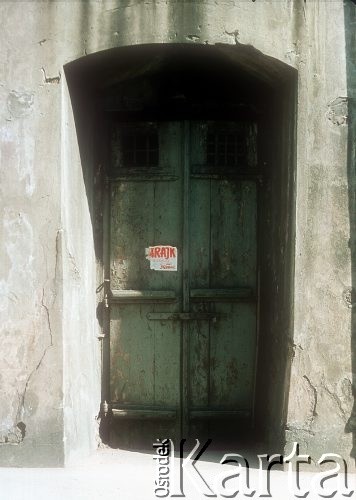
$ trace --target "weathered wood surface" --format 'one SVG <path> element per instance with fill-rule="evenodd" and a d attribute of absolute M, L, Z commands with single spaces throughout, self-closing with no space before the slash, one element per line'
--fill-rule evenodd
<path fill-rule="evenodd" d="M 116 179 L 112 181 L 111 200 L 111 299 L 110 368 L 111 400 L 115 403 L 117 416 L 135 419 L 141 414 L 157 415 L 151 408 L 158 405 L 162 411 L 174 408 L 177 415 L 174 432 L 179 432 L 181 407 L 186 408 L 195 419 L 252 414 L 253 404 L 256 340 L 257 262 L 257 191 L 256 180 L 251 178 L 226 178 L 225 174 L 210 169 L 210 178 L 193 174 L 193 167 L 184 175 L 183 162 L 184 143 L 183 126 L 179 123 L 160 124 L 160 171 L 165 180 L 148 176 L 136 171 L 124 180 Z M 178 270 L 174 272 L 158 272 L 150 269 L 144 248 L 160 244 L 178 247 Z M 205 164 L 206 127 L 196 122 L 191 125 L 191 165 Z M 189 226 L 187 248 L 183 249 L 183 228 Z M 183 289 L 188 291 L 188 312 L 183 301 Z M 188 189 L 188 202 L 184 203 L 183 186 Z M 255 161 L 255 152 L 249 152 L 250 164 Z M 187 376 L 182 378 L 183 365 L 187 367 Z M 136 405 L 132 415 L 127 405 Z M 182 343 L 182 335 L 188 335 L 186 341 Z M 253 134 L 248 139 L 251 148 Z M 182 323 L 187 323 L 183 334 Z"/>

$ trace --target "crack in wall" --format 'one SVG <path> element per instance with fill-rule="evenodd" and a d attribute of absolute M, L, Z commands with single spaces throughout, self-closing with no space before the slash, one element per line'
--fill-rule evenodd
<path fill-rule="evenodd" d="M 323 383 L 323 388 L 336 404 L 344 421 L 346 422 L 348 418 L 346 413 L 344 409 L 342 408 L 342 404 L 339 397 L 338 398 L 337 394 L 332 391 L 324 384 Z"/>
<path fill-rule="evenodd" d="M 15 428 L 20 428 L 21 436 L 16 433 L 19 439 L 17 442 L 21 442 L 25 436 L 25 430 L 26 426 L 22 421 L 25 409 L 25 401 L 28 388 L 31 380 L 34 375 L 40 367 L 46 355 L 48 350 L 53 346 L 53 335 L 50 316 L 50 312 L 48 307 L 44 301 L 45 291 L 43 287 L 42 290 L 41 307 L 45 310 L 46 318 L 50 340 L 49 344 L 45 348 L 38 362 L 35 367 L 30 373 L 27 378 L 22 394 L 18 394 L 19 399 L 19 403 L 18 408 L 16 415 L 16 419 L 17 423 Z"/>
<path fill-rule="evenodd" d="M 56 240 L 55 245 L 55 264 L 54 279 L 54 283 L 57 283 L 58 279 L 60 275 L 61 269 L 62 247 L 63 228 L 57 230 Z"/>
<path fill-rule="evenodd" d="M 16 425 L 7 431 L 7 436 L 0 436 L 0 444 L 10 443 L 13 444 L 18 444 L 22 442 L 26 433 L 26 426 L 22 421 L 25 409 L 25 402 L 28 388 L 32 378 L 39 369 L 49 349 L 54 346 L 53 339 L 53 333 L 51 319 L 50 308 L 45 301 L 45 287 L 42 287 L 42 295 L 40 305 L 45 312 L 47 327 L 49 334 L 49 344 L 45 347 L 39 360 L 34 369 L 30 373 L 27 378 L 22 393 L 17 392 L 19 401 L 16 416 Z M 60 271 L 62 248 L 62 240 L 61 240 L 63 229 L 59 229 L 56 234 L 55 247 L 55 258 L 54 283 L 57 282 Z M 54 293 L 51 301 L 53 306 L 53 304 L 57 293 Z M 46 270 L 47 268 L 47 261 L 46 263 Z"/>
<path fill-rule="evenodd" d="M 318 402 L 318 393 L 316 387 L 313 385 L 308 376 L 304 375 L 303 377 L 307 382 L 313 394 L 313 405 L 311 414 L 310 425 L 311 425 L 315 418 L 318 414 L 316 410 Z"/>
<path fill-rule="evenodd" d="M 48 306 L 45 304 L 44 299 L 45 291 L 43 287 L 42 291 L 41 306 L 45 309 L 47 321 L 47 324 L 50 337 L 50 344 L 46 347 L 45 351 L 49 349 L 49 348 L 53 346 L 53 335 L 50 317 L 50 312 Z"/>

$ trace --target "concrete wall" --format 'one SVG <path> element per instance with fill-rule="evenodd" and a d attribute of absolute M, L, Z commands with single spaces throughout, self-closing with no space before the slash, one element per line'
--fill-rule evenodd
<path fill-rule="evenodd" d="M 40 47 L 36 39 L 39 17 L 31 5 L 27 4 L 27 29 L 20 33 L 19 26 L 23 25 L 26 6 L 4 3 L 0 6 L 2 61 L 0 72 L 1 112 L 1 225 L 1 275 L 0 279 L 1 301 L 1 369 L 0 440 L 2 444 L 0 450 L 2 464 L 15 465 L 48 463 L 52 465 L 63 463 L 63 362 L 62 307 L 63 303 L 61 241 L 61 117 L 61 85 L 46 83 L 38 54 Z M 32 44 L 27 40 L 29 35 L 35 37 Z"/>
<path fill-rule="evenodd" d="M 287 441 L 298 441 L 304 448 L 312 450 L 314 459 L 331 450 L 338 450 L 347 458 L 351 451 L 351 435 L 345 433 L 345 425 L 351 413 L 352 395 L 351 338 L 351 312 L 349 292 L 352 283 L 351 278 L 349 196 L 347 159 L 348 124 L 347 119 L 347 82 L 343 7 L 340 2 L 305 2 L 303 21 L 298 27 L 299 81 L 298 112 L 298 147 L 296 225 L 294 328 L 294 357 L 292 366 L 287 427 Z"/>
<path fill-rule="evenodd" d="M 350 231 L 350 238 L 349 243 L 351 251 L 352 281 L 352 287 L 347 290 L 347 296 L 350 308 L 355 308 L 356 300 L 356 198 L 356 134 L 356 8 L 349 2 L 344 4 L 346 51 L 347 84 L 348 86 L 348 108 L 347 106 L 349 127 L 348 134 L 348 165 L 349 199 Z M 352 338 L 351 342 L 353 377 L 353 383 L 354 403 L 353 410 L 346 426 L 346 431 L 353 434 L 353 447 L 352 456 L 356 457 L 356 389 L 356 314 L 354 313 L 351 320 Z"/>
<path fill-rule="evenodd" d="M 104 1 L 1 2 L 0 65 L 1 207 L 0 304 L 2 347 L 1 353 L 0 460 L 2 464 L 54 465 L 71 462 L 95 447 L 95 418 L 100 402 L 100 348 L 95 311 L 96 268 L 91 215 L 92 194 L 84 179 L 93 167 L 93 156 L 80 156 L 70 98 L 63 69 L 65 64 L 86 55 L 111 48 L 145 43 L 230 44 L 250 44 L 260 51 L 298 69 L 298 101 L 296 186 L 297 202 L 296 222 L 294 331 L 285 333 L 292 336 L 294 354 L 290 389 L 288 394 L 287 441 L 298 439 L 316 459 L 321 452 L 334 451 L 347 456 L 351 449 L 351 435 L 343 432 L 352 409 L 351 314 L 348 290 L 351 285 L 350 226 L 347 157 L 348 126 L 343 98 L 348 95 L 343 1 L 278 1 L 166 2 Z M 95 128 L 88 120 L 87 139 Z M 349 6 L 347 16 L 354 16 L 354 6 Z"/>

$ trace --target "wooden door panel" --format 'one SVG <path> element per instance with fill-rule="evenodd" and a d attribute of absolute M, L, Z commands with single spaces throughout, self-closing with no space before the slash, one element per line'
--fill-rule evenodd
<path fill-rule="evenodd" d="M 158 406 L 163 406 L 175 407 L 179 411 L 180 397 L 180 375 L 181 371 L 180 362 L 181 324 L 178 322 L 168 322 L 152 321 L 151 327 L 153 331 L 155 356 L 154 359 L 154 383 L 155 399 L 154 404 Z M 173 309 L 166 305 L 162 306 L 155 306 L 155 313 L 158 309 L 163 312 Z"/>
<path fill-rule="evenodd" d="M 250 411 L 252 406 L 255 360 L 256 328 L 256 312 L 255 304 L 233 303 L 216 303 L 216 312 L 222 316 L 216 323 L 211 323 L 210 330 L 210 393 L 209 404 L 215 408 L 242 410 Z"/>
<path fill-rule="evenodd" d="M 210 231 L 211 223 L 211 195 L 210 197 L 211 184 L 211 180 L 191 179 L 190 186 L 190 212 L 189 216 L 190 222 L 190 245 L 189 249 L 190 281 L 190 289 L 210 288 L 211 237 Z"/>
<path fill-rule="evenodd" d="M 159 124 L 159 164 L 151 168 L 135 164 L 135 168 L 121 167 L 120 148 L 114 151 L 118 167 L 111 184 L 110 234 L 110 274 L 112 295 L 110 305 L 110 394 L 113 407 L 131 409 L 136 418 L 146 408 L 147 414 L 161 411 L 161 424 L 143 428 L 136 420 L 128 421 L 122 426 L 130 441 L 147 430 L 168 429 L 170 437 L 178 436 L 180 424 L 192 415 L 197 418 L 222 414 L 252 413 L 255 371 L 257 294 L 257 184 L 253 176 L 241 174 L 239 163 L 219 166 L 218 161 L 245 161 L 244 168 L 255 161 L 255 152 L 241 154 L 237 151 L 241 140 L 233 135 L 235 128 L 240 135 L 253 128 L 246 125 L 223 124 L 221 135 L 207 137 L 210 125 L 196 122 L 191 125 L 189 160 L 183 153 L 187 148 L 187 126 L 175 122 Z M 144 249 L 157 245 L 169 245 L 178 248 L 178 271 L 152 271 Z M 255 139 L 253 133 L 248 133 L 249 148 Z M 128 150 L 125 157 L 142 158 Z M 213 132 L 219 134 L 219 124 L 214 123 Z M 130 144 L 145 144 L 135 138 Z M 224 130 L 230 135 L 226 140 Z M 184 231 L 189 226 L 189 235 Z"/>
<path fill-rule="evenodd" d="M 190 326 L 189 337 L 189 404 L 190 408 L 201 407 L 208 407 L 210 402 L 210 322 L 206 321 L 193 321 Z M 192 304 L 192 311 L 201 311 L 202 307 L 198 304 Z"/>
<path fill-rule="evenodd" d="M 180 247 L 182 207 L 180 180 L 173 181 L 119 182 L 113 186 L 112 194 L 111 239 L 111 285 L 112 289 L 155 290 L 174 290 L 179 292 L 181 285 L 181 276 L 179 272 L 162 273 L 151 271 L 148 260 L 145 260 L 145 248 L 160 244 L 168 244 L 172 246 Z M 181 260 L 181 252 L 178 253 L 179 265 Z M 181 264 L 177 267 L 181 270 Z"/>
<path fill-rule="evenodd" d="M 215 415 L 225 411 L 252 413 L 254 392 L 256 339 L 257 257 L 257 188 L 255 179 L 244 178 L 237 169 L 227 164 L 207 164 L 207 138 L 208 128 L 206 124 L 193 124 L 191 143 L 193 147 L 190 186 L 190 279 L 191 311 L 216 313 L 216 321 L 192 321 L 190 325 L 189 344 L 189 404 L 191 412 Z M 234 126 L 225 126 L 231 135 Z M 218 125 L 214 123 L 214 132 L 218 131 Z M 218 141 L 225 141 L 223 134 Z M 217 151 L 220 147 L 217 141 Z"/>
<path fill-rule="evenodd" d="M 182 205 L 182 175 L 180 167 L 181 139 L 179 123 L 168 123 L 159 125 L 159 164 L 155 166 L 120 165 L 120 150 L 116 151 L 118 167 L 111 185 L 110 254 L 111 301 L 110 306 L 110 392 L 112 405 L 130 420 L 145 411 L 144 418 L 156 413 L 159 420 L 166 410 L 174 410 L 175 420 L 169 429 L 175 433 L 174 427 L 179 423 L 180 392 L 181 322 L 165 321 L 153 321 L 148 317 L 150 313 L 179 312 L 181 308 L 182 275 L 181 271 Z M 169 245 L 178 248 L 178 271 L 161 272 L 151 269 L 144 249 L 158 245 Z M 124 424 L 129 436 L 140 435 L 134 430 L 136 419 Z M 140 137 L 132 144 L 145 145 L 145 141 Z M 127 156 L 135 158 L 130 150 Z"/>
<path fill-rule="evenodd" d="M 190 326 L 190 346 L 189 350 L 190 368 L 190 408 L 213 408 L 217 410 L 236 410 L 251 411 L 253 399 L 256 341 L 256 305 L 252 303 L 226 303 L 220 302 L 210 306 L 214 311 L 219 319 L 215 322 L 199 321 L 193 321 Z M 192 310 L 202 310 L 198 304 Z"/>
<path fill-rule="evenodd" d="M 256 288 L 256 186 L 255 181 L 227 180 L 212 181 L 211 194 L 211 279 L 210 287 L 214 288 L 247 287 Z"/>
<path fill-rule="evenodd" d="M 111 211 L 111 230 L 110 249 L 111 263 L 110 267 L 111 273 L 111 289 L 149 289 L 152 277 L 148 266 L 143 266 L 143 253 L 147 243 L 153 240 L 154 226 L 155 185 L 151 182 L 145 185 L 142 183 L 126 181 L 115 183 L 112 188 Z"/>
<path fill-rule="evenodd" d="M 167 322 L 151 321 L 146 317 L 149 312 L 171 310 L 172 306 L 167 304 L 162 304 L 158 306 L 154 304 L 120 304 L 112 308 L 111 318 L 110 367 L 110 377 L 111 399 L 124 405 L 163 406 L 178 407 L 179 403 L 179 389 L 178 391 L 180 368 L 179 363 L 180 335 L 181 324 L 174 322 Z"/>

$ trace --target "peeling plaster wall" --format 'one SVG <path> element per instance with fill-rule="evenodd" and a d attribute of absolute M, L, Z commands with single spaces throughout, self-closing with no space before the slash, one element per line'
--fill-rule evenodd
<path fill-rule="evenodd" d="M 1 364 L 1 391 L 0 464 L 5 465 L 61 466 L 89 453 L 96 445 L 97 428 L 96 419 L 100 403 L 99 344 L 97 337 L 95 310 L 96 273 L 92 231 L 75 128 L 66 83 L 62 77 L 65 54 L 46 42 L 57 37 L 62 40 L 59 27 L 64 19 L 50 3 L 21 3 L 3 2 L 0 6 L 0 18 L 3 27 L 1 45 L 6 63 L 0 67 L 1 99 L 5 105 L 1 107 L 1 243 L 1 333 L 2 337 Z M 18 26 L 23 26 L 24 12 L 26 16 L 26 30 L 19 32 Z"/>
<path fill-rule="evenodd" d="M 288 404 L 287 441 L 301 440 L 307 451 L 317 458 L 322 452 L 333 451 L 348 455 L 351 448 L 351 436 L 343 432 L 352 407 L 351 385 L 350 320 L 351 310 L 345 300 L 351 281 L 350 235 L 347 160 L 347 121 L 345 117 L 347 90 L 343 1 L 247 1 L 151 2 L 104 0 L 100 1 L 26 2 L 0 2 L 0 89 L 1 191 L 0 304 L 2 348 L 1 352 L 0 459 L 1 464 L 55 465 L 71 462 L 95 447 L 95 417 L 100 401 L 99 350 L 95 312 L 95 260 L 90 213 L 90 193 L 84 184 L 83 174 L 92 168 L 91 161 L 80 158 L 69 96 L 63 70 L 65 64 L 85 55 L 119 46 L 148 43 L 249 44 L 299 70 L 295 297 L 294 350 L 291 384 L 285 398 Z"/>
<path fill-rule="evenodd" d="M 304 448 L 311 449 L 315 461 L 324 453 L 336 450 L 342 453 L 345 459 L 349 457 L 352 447 L 350 434 L 345 433 L 345 427 L 352 410 L 351 322 L 352 310 L 349 306 L 348 291 L 352 285 L 351 275 L 349 194 L 347 162 L 348 125 L 346 60 L 345 45 L 344 14 L 342 2 L 305 2 L 303 20 L 298 28 L 299 51 L 298 148 L 297 187 L 294 334 L 294 357 L 292 365 L 287 432 L 287 442 L 299 441 Z"/>
<path fill-rule="evenodd" d="M 35 61 L 39 49 L 35 37 L 31 43 L 31 32 L 34 37 L 37 30 L 37 17 L 30 8 L 27 17 L 28 32 L 19 33 L 17 27 L 23 22 L 23 11 L 4 2 L 0 7 L 1 33 L 0 97 L 0 198 L 1 202 L 0 239 L 0 314 L 1 344 L 0 359 L 1 373 L 0 396 L 0 463 L 4 465 L 44 464 L 59 465 L 63 463 L 62 374 L 62 337 L 61 320 L 62 300 L 60 244 L 58 233 L 60 226 L 60 178 L 59 159 L 60 129 L 58 119 L 60 104 L 60 90 L 45 84 L 39 65 Z"/>

